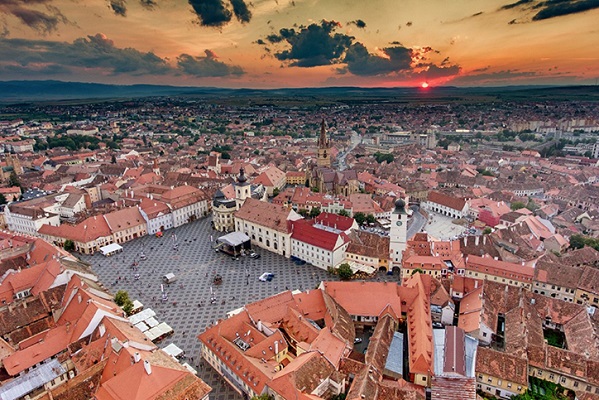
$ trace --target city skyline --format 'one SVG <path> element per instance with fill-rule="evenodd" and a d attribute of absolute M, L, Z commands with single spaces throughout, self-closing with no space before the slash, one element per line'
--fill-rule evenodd
<path fill-rule="evenodd" d="M 541 84 L 596 84 L 599 73 L 599 59 L 589 51 L 599 43 L 595 22 L 599 14 L 599 3 L 592 0 L 546 2 L 534 0 L 469 2 L 460 0 L 448 6 L 440 0 L 423 2 L 380 0 L 372 2 L 321 0 L 191 0 L 184 2 L 149 0 L 86 1 L 84 5 L 62 0 L 38 0 L 24 4 L 17 0 L 0 0 L 0 80 L 43 79 L 120 84 L 144 83 L 190 86 L 245 87 L 263 88 L 341 86 L 385 87 L 430 85 L 485 86 Z"/>

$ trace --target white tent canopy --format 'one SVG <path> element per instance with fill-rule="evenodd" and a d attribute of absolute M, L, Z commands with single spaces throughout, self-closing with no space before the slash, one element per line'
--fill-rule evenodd
<path fill-rule="evenodd" d="M 100 250 L 104 256 L 109 256 L 119 252 L 123 250 L 123 247 L 116 243 L 112 243 L 112 244 L 107 245 L 100 248 Z"/>
<path fill-rule="evenodd" d="M 217 238 L 218 242 L 224 243 L 228 245 L 233 247 L 241 245 L 246 242 L 250 241 L 250 239 L 245 233 L 241 232 L 232 232 L 228 234 Z"/>
<path fill-rule="evenodd" d="M 173 357 L 177 358 L 183 355 L 183 350 L 181 349 L 173 343 L 172 343 L 162 349 L 164 352 Z"/>

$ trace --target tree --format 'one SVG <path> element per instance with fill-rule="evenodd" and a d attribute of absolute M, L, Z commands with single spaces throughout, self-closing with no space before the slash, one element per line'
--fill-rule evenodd
<path fill-rule="evenodd" d="M 374 224 L 376 222 L 376 218 L 372 214 L 368 214 L 366 217 L 366 222 L 369 224 Z"/>
<path fill-rule="evenodd" d="M 301 209 L 297 211 L 301 216 L 305 218 L 307 217 L 309 213 L 307 209 Z"/>
<path fill-rule="evenodd" d="M 0 193 L 0 205 L 6 204 L 7 202 L 7 201 L 4 195 Z"/>
<path fill-rule="evenodd" d="M 599 240 L 591 237 L 585 236 L 579 234 L 575 234 L 570 237 L 570 248 L 575 249 L 583 248 L 584 246 L 588 246 L 593 248 L 599 251 Z"/>
<path fill-rule="evenodd" d="M 75 249 L 75 245 L 73 241 L 69 239 L 67 239 L 64 243 L 64 249 L 68 251 L 74 251 Z"/>
<path fill-rule="evenodd" d="M 252 397 L 251 400 L 273 400 L 273 397 L 266 393 L 261 395 L 255 396 Z"/>
<path fill-rule="evenodd" d="M 15 171 L 14 170 L 10 173 L 9 178 L 9 182 L 8 182 L 10 187 L 17 187 L 22 188 L 20 181 Z"/>
<path fill-rule="evenodd" d="M 416 269 L 412 270 L 411 276 L 417 273 L 424 274 L 424 271 L 423 270 L 419 268 L 414 268 Z"/>
<path fill-rule="evenodd" d="M 280 193 L 280 189 L 278 188 L 274 188 L 273 191 L 273 197 L 275 197 L 279 195 Z"/>
<path fill-rule="evenodd" d="M 361 212 L 358 212 L 354 214 L 354 218 L 356 222 L 360 225 L 361 225 L 365 222 L 366 218 L 366 216 L 365 214 Z"/>
<path fill-rule="evenodd" d="M 114 299 L 115 303 L 121 307 L 125 312 L 128 316 L 130 314 L 133 308 L 133 303 L 129 297 L 128 292 L 123 290 L 119 290 L 116 294 Z"/>
<path fill-rule="evenodd" d="M 349 212 L 344 209 L 343 209 L 338 212 L 338 215 L 346 217 L 350 217 Z"/>
<path fill-rule="evenodd" d="M 520 201 L 516 201 L 512 203 L 511 204 L 510 209 L 514 211 L 519 209 L 527 207 L 526 206 L 526 204 L 524 202 Z"/>
<path fill-rule="evenodd" d="M 314 218 L 318 216 L 321 212 L 320 208 L 318 207 L 314 207 L 310 210 L 309 215 L 309 217 L 312 218 Z"/>
<path fill-rule="evenodd" d="M 487 227 L 483 230 L 483 234 L 487 235 L 491 233 L 492 233 L 492 228 L 488 227 Z"/>
<path fill-rule="evenodd" d="M 338 268 L 338 272 L 337 270 L 338 275 L 341 280 L 350 280 L 353 275 L 353 273 L 349 264 L 347 263 L 342 263 Z"/>

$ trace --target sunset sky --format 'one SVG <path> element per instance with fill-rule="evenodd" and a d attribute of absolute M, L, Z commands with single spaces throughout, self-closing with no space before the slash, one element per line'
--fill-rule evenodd
<path fill-rule="evenodd" d="M 123 84 L 142 83 L 199 86 L 271 88 L 282 87 L 357 86 L 418 86 L 427 81 L 431 85 L 482 86 L 533 84 L 596 84 L 599 77 L 599 0 L 506 0 L 157 0 L 0 0 L 0 80 L 42 79 Z"/>

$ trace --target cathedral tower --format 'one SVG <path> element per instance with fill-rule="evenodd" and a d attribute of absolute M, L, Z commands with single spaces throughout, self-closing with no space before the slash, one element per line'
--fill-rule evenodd
<path fill-rule="evenodd" d="M 330 149 L 330 142 L 326 132 L 325 122 L 323 118 L 321 125 L 321 129 L 319 138 L 318 143 L 318 152 L 317 167 L 324 167 L 331 168 Z"/>

